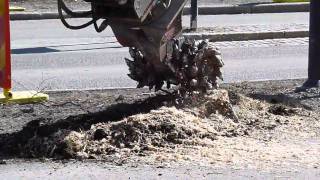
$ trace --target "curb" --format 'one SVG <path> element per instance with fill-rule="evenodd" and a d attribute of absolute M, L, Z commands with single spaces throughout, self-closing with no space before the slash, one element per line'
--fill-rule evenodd
<path fill-rule="evenodd" d="M 59 19 L 59 17 L 58 13 L 11 13 L 10 16 L 10 20 L 34 20 L 51 19 Z"/>
<path fill-rule="evenodd" d="M 225 41 L 239 41 L 254 40 L 273 39 L 294 38 L 298 38 L 309 37 L 309 31 L 280 31 L 276 32 L 256 32 L 252 33 L 252 32 L 232 33 L 221 34 L 205 33 L 184 33 L 183 36 L 188 39 L 197 40 L 209 39 L 209 40 L 214 42 Z"/>
<path fill-rule="evenodd" d="M 248 4 L 244 5 L 224 6 L 201 7 L 199 7 L 199 15 L 212 15 L 229 14 L 233 14 L 268 13 L 274 13 L 297 12 L 309 12 L 310 6 L 309 8 L 309 3 L 270 3 L 268 4 Z M 58 19 L 59 17 L 58 12 L 43 12 L 45 13 L 37 12 L 27 12 L 23 13 L 10 13 L 10 20 L 31 20 L 52 19 Z M 186 16 L 190 14 L 190 7 L 185 7 L 183 12 Z M 77 11 L 80 12 L 82 11 Z"/>
<path fill-rule="evenodd" d="M 199 14 L 202 15 L 210 15 L 231 14 L 244 14 L 265 13 L 275 13 L 296 12 L 309 12 L 310 8 L 309 3 L 303 2 L 305 3 L 280 3 L 258 4 L 237 5 L 233 6 L 227 6 L 205 7 L 199 7 Z M 190 7 L 186 7 L 184 10 L 184 14 L 188 15 L 189 13 L 190 15 Z"/>
<path fill-rule="evenodd" d="M 23 11 L 25 11 L 25 8 L 21 7 L 14 6 L 10 6 L 9 9 L 10 12 Z"/>

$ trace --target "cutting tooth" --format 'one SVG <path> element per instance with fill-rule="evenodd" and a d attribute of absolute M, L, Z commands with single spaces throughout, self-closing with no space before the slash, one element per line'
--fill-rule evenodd
<path fill-rule="evenodd" d="M 198 49 L 202 49 L 206 47 L 208 44 L 208 40 L 206 40 L 202 41 L 198 46 Z"/>
<path fill-rule="evenodd" d="M 216 55 L 215 58 L 216 56 L 217 63 L 219 67 L 223 67 L 224 65 L 224 61 L 223 63 L 222 56 L 220 55 Z"/>
<path fill-rule="evenodd" d="M 178 59 L 179 57 L 179 47 L 176 43 L 173 47 L 173 57 L 174 59 Z"/>
<path fill-rule="evenodd" d="M 125 58 L 126 63 L 128 66 L 132 66 L 134 62 L 134 61 L 131 60 L 127 58 Z"/>
<path fill-rule="evenodd" d="M 212 88 L 217 89 L 219 88 L 219 85 L 217 83 L 213 83 L 215 84 L 212 84 Z"/>
<path fill-rule="evenodd" d="M 138 79 L 135 75 L 131 74 L 127 74 L 129 78 L 130 77 L 132 80 L 136 80 L 137 82 Z"/>
<path fill-rule="evenodd" d="M 223 81 L 224 79 L 221 71 L 220 69 L 217 75 L 217 77 Z"/>
<path fill-rule="evenodd" d="M 162 4 L 165 9 L 167 9 L 168 8 L 166 3 L 164 1 Z"/>
<path fill-rule="evenodd" d="M 216 55 L 221 55 L 221 53 L 219 49 L 214 47 L 213 47 L 212 51 L 214 51 Z"/>
<path fill-rule="evenodd" d="M 132 58 L 135 58 L 136 52 L 135 54 L 135 49 L 131 47 L 130 49 L 129 47 L 129 53 Z"/>
<path fill-rule="evenodd" d="M 212 84 L 208 82 L 207 84 L 206 82 L 206 88 L 209 89 L 213 89 L 213 85 Z"/>
<path fill-rule="evenodd" d="M 135 68 L 135 62 L 130 60 L 130 59 L 125 58 L 126 63 L 128 66 L 130 70 L 134 70 Z"/>
<path fill-rule="evenodd" d="M 170 89 L 171 87 L 171 83 L 167 81 L 167 89 Z"/>
<path fill-rule="evenodd" d="M 139 82 L 137 86 L 137 88 L 143 88 L 144 86 L 144 84 L 140 82 Z"/>
<path fill-rule="evenodd" d="M 144 57 L 141 51 L 139 51 L 136 53 L 136 57 L 140 59 L 141 61 Z"/>
<path fill-rule="evenodd" d="M 190 86 L 192 87 L 196 87 L 198 85 L 198 81 L 196 79 L 192 79 L 190 82 Z"/>

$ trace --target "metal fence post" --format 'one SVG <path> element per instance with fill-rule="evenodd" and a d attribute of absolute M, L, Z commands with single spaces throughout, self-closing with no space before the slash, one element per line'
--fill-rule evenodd
<path fill-rule="evenodd" d="M 198 4 L 197 0 L 191 0 L 191 22 L 190 27 L 192 30 L 196 30 L 198 26 L 197 24 L 198 18 Z"/>
<path fill-rule="evenodd" d="M 310 5 L 310 25 L 309 34 L 310 32 L 309 39 L 309 58 L 308 75 L 308 79 L 303 85 L 304 89 L 305 88 L 319 87 L 320 73 L 320 1 L 318 0 L 311 0 Z"/>

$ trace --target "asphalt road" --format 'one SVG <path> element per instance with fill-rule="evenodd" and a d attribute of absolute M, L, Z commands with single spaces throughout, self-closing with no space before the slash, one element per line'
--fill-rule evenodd
<path fill-rule="evenodd" d="M 121 180 L 136 179 L 160 179 L 226 179 L 230 180 L 243 179 L 301 179 L 315 180 L 320 178 L 319 169 L 310 169 L 292 166 L 288 168 L 282 169 L 281 168 L 269 170 L 268 169 L 262 170 L 252 169 L 248 168 L 246 169 L 227 167 L 221 167 L 217 168 L 213 167 L 205 167 L 190 165 L 188 167 L 179 165 L 174 165 L 167 167 L 143 166 L 139 167 L 119 166 L 108 165 L 107 163 L 100 162 L 71 162 L 67 163 L 51 162 L 16 162 L 10 162 L 6 165 L 0 165 L 0 175 L 2 180 L 17 179 L 22 179 L 26 180 L 37 179 L 50 179 L 54 180 L 71 179 L 117 179 Z"/>
<path fill-rule="evenodd" d="M 56 0 L 44 0 L 46 1 L 40 0 L 11 0 L 9 5 L 15 6 L 24 7 L 26 12 L 36 12 L 34 11 L 41 12 L 57 12 L 57 5 Z M 271 0 L 198 0 L 199 7 L 200 6 L 211 6 L 232 5 L 249 4 L 252 3 L 270 3 L 273 1 Z M 77 1 L 73 0 L 64 0 L 67 4 L 67 6 L 73 9 L 78 10 L 82 10 L 89 9 L 89 4 L 82 0 Z"/>
<path fill-rule="evenodd" d="M 198 1 L 200 5 L 204 4 L 202 5 L 215 4 L 239 4 L 256 3 L 269 3 L 273 1 L 271 0 L 198 0 Z"/>
<path fill-rule="evenodd" d="M 126 76 L 128 71 L 123 59 L 129 55 L 126 48 L 122 48 L 116 41 L 110 29 L 100 34 L 95 33 L 92 28 L 76 31 L 66 30 L 59 20 L 39 20 L 37 21 L 14 21 L 11 23 L 12 33 L 12 54 L 13 76 L 14 89 L 20 90 L 37 89 L 55 90 L 60 89 L 82 89 L 105 88 L 134 87 L 137 84 Z M 225 82 L 246 81 L 251 81 L 271 79 L 277 79 L 300 78 L 306 77 L 307 67 L 307 44 L 290 44 L 278 46 L 271 45 L 266 47 L 261 47 L 251 46 L 249 42 L 246 46 L 232 47 L 225 47 L 221 49 L 226 65 L 224 69 Z M 275 25 L 291 23 L 301 24 L 308 22 L 308 13 L 286 13 L 284 14 L 260 14 L 236 15 L 201 16 L 199 22 L 200 26 L 205 27 L 229 25 L 239 25 L 262 24 Z M 72 20 L 72 23 L 79 24 L 86 20 Z M 184 26 L 188 25 L 188 17 L 184 17 Z"/>

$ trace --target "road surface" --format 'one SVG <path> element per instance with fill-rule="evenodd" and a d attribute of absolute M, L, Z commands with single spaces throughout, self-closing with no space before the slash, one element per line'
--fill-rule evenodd
<path fill-rule="evenodd" d="M 320 175 L 318 169 L 307 169 L 300 167 L 292 167 L 284 169 L 262 170 L 249 169 L 225 168 L 204 167 L 191 165 L 187 167 L 185 166 L 171 166 L 164 168 L 165 167 L 145 166 L 138 167 L 116 166 L 101 162 L 70 162 L 66 163 L 54 162 L 23 162 L 10 162 L 6 165 L 0 165 L 0 175 L 2 180 L 17 179 L 22 179 L 26 180 L 37 179 L 52 179 L 57 180 L 64 179 L 117 179 L 121 180 L 136 179 L 147 179 L 145 180 L 154 179 L 228 179 L 230 180 L 237 179 L 302 179 L 315 180 L 320 178 Z"/>
<path fill-rule="evenodd" d="M 45 0 L 47 1 L 39 0 L 29 0 L 25 1 L 19 0 L 11 0 L 9 5 L 15 6 L 24 7 L 26 12 L 57 12 L 57 4 L 56 0 Z M 270 3 L 273 1 L 271 0 L 198 0 L 199 7 L 200 6 L 211 6 L 232 5 L 249 4 L 252 3 Z M 67 4 L 67 6 L 75 10 L 84 10 L 89 9 L 90 4 L 87 3 L 82 0 L 78 1 L 70 0 L 64 0 Z"/>
<path fill-rule="evenodd" d="M 11 22 L 12 34 L 12 53 L 13 79 L 14 89 L 19 90 L 26 90 L 30 89 L 43 90 L 81 89 L 135 87 L 136 83 L 127 77 L 128 69 L 124 62 L 124 57 L 129 57 L 127 48 L 122 48 L 117 42 L 110 29 L 98 35 L 92 28 L 76 31 L 69 30 L 64 27 L 59 20 L 39 20 L 37 21 L 15 21 Z M 260 43 L 254 42 L 244 42 L 238 45 L 224 46 L 221 48 L 222 54 L 226 64 L 224 71 L 225 82 L 250 81 L 273 79 L 304 78 L 307 74 L 307 43 L 306 39 L 298 41 L 296 39 L 292 39 L 283 44 L 266 41 Z M 233 15 L 201 16 L 199 22 L 201 27 L 223 26 L 260 25 L 303 24 L 308 22 L 308 13 L 284 13 L 282 14 L 255 14 Z M 80 24 L 87 19 L 77 20 L 72 19 L 71 23 L 76 24 Z M 184 19 L 184 25 L 187 26 L 189 22 L 187 15 Z M 265 47 L 260 45 L 265 43 Z"/>

